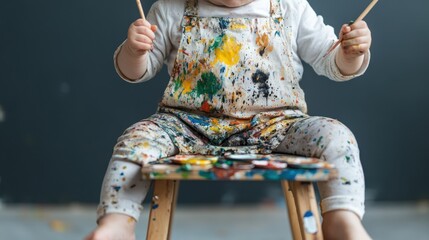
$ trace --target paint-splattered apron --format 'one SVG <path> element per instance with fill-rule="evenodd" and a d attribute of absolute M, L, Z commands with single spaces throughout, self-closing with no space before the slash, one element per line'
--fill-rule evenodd
<path fill-rule="evenodd" d="M 291 29 L 286 28 L 278 0 L 270 0 L 270 17 L 263 18 L 198 17 L 198 0 L 187 0 L 182 26 L 183 33 L 169 84 L 166 89 L 157 113 L 148 119 L 165 130 L 182 153 L 221 154 L 227 151 L 243 153 L 269 153 L 281 143 L 290 124 L 306 115 L 306 105 L 303 92 L 298 83 L 299 79 L 292 66 Z"/>

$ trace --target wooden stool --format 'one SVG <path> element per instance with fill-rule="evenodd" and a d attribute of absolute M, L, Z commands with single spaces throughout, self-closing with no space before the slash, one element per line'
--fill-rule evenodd
<path fill-rule="evenodd" d="M 293 168 L 287 168 L 280 170 L 259 169 L 241 170 L 228 170 L 212 168 L 208 169 L 191 169 L 178 165 L 161 163 L 157 164 L 148 165 L 142 168 L 143 178 L 154 182 L 154 190 L 148 224 L 147 235 L 147 240 L 169 240 L 171 236 L 171 231 L 180 180 L 206 180 L 214 181 L 218 180 L 245 181 L 254 181 L 269 180 L 280 181 L 285 197 L 292 232 L 294 240 L 309 239 L 323 239 L 321 228 L 319 213 L 314 190 L 313 183 L 317 181 L 325 181 L 331 179 L 337 175 L 336 169 L 332 168 L 307 169 Z"/>

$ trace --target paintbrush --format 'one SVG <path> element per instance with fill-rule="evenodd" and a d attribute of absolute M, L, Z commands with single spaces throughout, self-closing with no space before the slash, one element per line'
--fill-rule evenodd
<path fill-rule="evenodd" d="M 370 11 L 378 1 L 379 0 L 373 0 L 365 9 L 359 16 L 355 21 L 351 21 L 348 25 L 350 26 L 354 23 L 358 21 L 364 20 L 363 19 Z M 342 41 L 342 38 L 341 38 L 335 42 L 329 49 L 325 55 L 322 57 L 325 57 L 331 53 Z"/>
<path fill-rule="evenodd" d="M 144 20 L 145 20 L 145 17 L 141 2 L 139 1 L 141 0 L 136 0 L 137 6 L 139 10 L 141 18 Z"/>

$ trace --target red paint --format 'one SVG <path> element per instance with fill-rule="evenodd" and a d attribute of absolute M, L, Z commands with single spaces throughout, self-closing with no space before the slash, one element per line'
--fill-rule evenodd
<path fill-rule="evenodd" d="M 204 101 L 201 106 L 201 110 L 205 112 L 210 112 L 211 106 L 207 101 Z"/>

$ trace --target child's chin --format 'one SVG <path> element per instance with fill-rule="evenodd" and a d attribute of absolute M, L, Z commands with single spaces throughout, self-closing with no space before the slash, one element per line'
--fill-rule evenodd
<path fill-rule="evenodd" d="M 210 2 L 216 5 L 232 8 L 239 7 L 249 3 L 255 0 L 207 0 Z"/>

